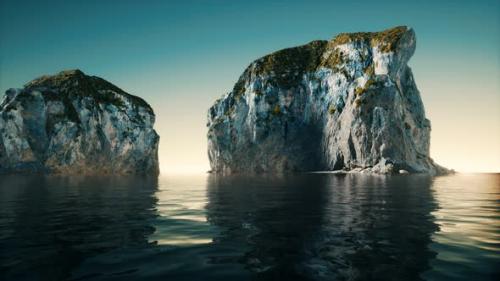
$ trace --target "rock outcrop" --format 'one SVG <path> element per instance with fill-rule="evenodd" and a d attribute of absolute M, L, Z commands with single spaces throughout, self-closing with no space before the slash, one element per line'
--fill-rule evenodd
<path fill-rule="evenodd" d="M 141 98 L 128 94 L 114 85 L 98 77 L 86 75 L 78 70 L 62 71 L 55 76 L 44 76 L 27 83 L 23 89 L 11 89 L 7 90 L 0 104 L 0 173 L 21 172 L 38 172 L 88 174 L 158 174 L 158 147 L 159 137 L 153 128 L 155 116 L 151 107 Z"/>
<path fill-rule="evenodd" d="M 447 171 L 434 163 L 429 156 L 430 122 L 425 116 L 423 105 L 410 68 L 407 64 L 415 49 L 416 39 L 413 29 L 402 26 L 379 32 L 347 33 L 339 35 L 329 41 L 314 41 L 302 46 L 281 50 L 261 58 L 251 63 L 238 80 L 232 91 L 215 102 L 208 112 L 208 153 L 212 171 L 220 173 L 304 171 L 362 171 L 378 173 L 422 173 L 437 174 Z"/>

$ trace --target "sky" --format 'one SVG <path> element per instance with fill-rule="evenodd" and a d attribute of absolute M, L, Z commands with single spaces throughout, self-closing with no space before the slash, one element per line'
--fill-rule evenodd
<path fill-rule="evenodd" d="M 30 80 L 45 74 L 54 74 L 65 69 L 80 69 L 89 75 L 100 76 L 130 93 L 144 98 L 153 108 L 157 117 L 155 127 L 161 138 L 159 156 L 162 173 L 189 173 L 209 170 L 206 135 L 206 112 L 217 98 L 231 90 L 238 77 L 253 60 L 274 51 L 320 39 L 330 39 L 340 32 L 377 31 L 399 25 L 408 25 L 416 31 L 417 49 L 409 64 L 412 69 L 432 126 L 431 139 L 431 155 L 437 163 L 462 172 L 500 172 L 500 1 L 318 1 L 226 0 L 138 1 L 86 0 L 46 1 L 0 0 L 0 91 L 20 87 Z"/>

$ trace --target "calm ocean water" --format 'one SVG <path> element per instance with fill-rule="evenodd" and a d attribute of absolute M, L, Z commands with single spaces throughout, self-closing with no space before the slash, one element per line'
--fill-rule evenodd
<path fill-rule="evenodd" d="M 308 174 L 282 177 L 220 177 L 212 175 L 186 176 L 163 176 L 157 179 L 120 177 L 112 178 L 74 178 L 51 176 L 0 176 L 0 280 L 500 280 L 500 175 L 487 174 L 442 176 L 434 178 L 419 175 L 390 177 L 358 175 Z"/>

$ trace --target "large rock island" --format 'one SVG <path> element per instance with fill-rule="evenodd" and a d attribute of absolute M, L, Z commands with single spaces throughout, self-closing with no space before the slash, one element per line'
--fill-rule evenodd
<path fill-rule="evenodd" d="M 79 70 L 68 70 L 53 76 L 44 76 L 27 83 L 23 89 L 8 89 L 0 104 L 0 173 L 23 172 L 36 172 L 90 174 L 158 174 L 158 147 L 159 137 L 153 128 L 155 116 L 151 107 L 141 98 L 128 94 L 114 85 L 98 77 L 86 75 Z"/>
<path fill-rule="evenodd" d="M 424 107 L 410 68 L 407 63 L 415 50 L 416 39 L 413 29 L 402 26 L 379 32 L 346 33 L 340 34 L 330 41 L 313 41 L 305 45 L 281 50 L 261 58 L 250 64 L 240 77 L 232 91 L 215 102 L 208 112 L 208 153 L 212 171 L 218 173 L 308 171 L 360 171 L 378 173 L 396 173 L 401 172 L 438 174 L 447 171 L 435 164 L 429 155 L 430 131 L 430 122 L 425 116 Z"/>

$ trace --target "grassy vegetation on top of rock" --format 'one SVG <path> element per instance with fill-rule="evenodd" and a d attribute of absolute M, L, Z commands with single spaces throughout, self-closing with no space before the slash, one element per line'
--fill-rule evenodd
<path fill-rule="evenodd" d="M 301 76 L 305 73 L 314 71 L 319 64 L 323 53 L 327 44 L 327 41 L 316 40 L 301 46 L 284 49 L 265 56 L 256 61 L 255 72 L 258 74 L 273 74 L 278 86 L 285 88 L 292 88 L 298 84 Z"/>
<path fill-rule="evenodd" d="M 245 91 L 245 82 L 251 72 L 260 75 L 270 75 L 272 80 L 276 82 L 276 86 L 286 89 L 293 88 L 299 84 L 304 73 L 309 73 L 314 71 L 321 67 L 329 68 L 335 71 L 341 71 L 346 59 L 342 51 L 334 47 L 354 41 L 364 42 L 371 47 L 378 46 L 382 52 L 387 52 L 394 51 L 401 37 L 409 29 L 405 26 L 399 26 L 379 32 L 370 32 L 342 33 L 333 38 L 331 41 L 317 40 L 304 45 L 283 49 L 265 56 L 255 61 L 255 63 L 248 67 L 233 88 L 233 94 L 237 97 L 241 96 Z M 368 76 L 373 75 L 373 66 L 369 66 L 364 70 Z M 332 53 L 328 56 L 323 58 L 324 52 L 331 49 Z"/>
<path fill-rule="evenodd" d="M 363 41 L 369 43 L 372 47 L 379 46 L 382 52 L 387 52 L 394 51 L 396 47 L 399 40 L 402 36 L 408 29 L 406 26 L 399 26 L 379 32 L 368 32 L 346 33 L 342 33 L 336 36 L 331 42 L 335 45 L 339 45 L 348 43 L 356 41 Z"/>
<path fill-rule="evenodd" d="M 277 87 L 283 89 L 290 89 L 296 87 L 301 83 L 303 74 L 311 73 L 322 67 L 330 69 L 345 76 L 348 79 L 352 78 L 350 73 L 345 69 L 345 64 L 348 63 L 349 57 L 340 49 L 336 46 L 356 41 L 364 44 L 365 48 L 372 48 L 376 46 L 383 52 L 387 52 L 394 51 L 403 35 L 409 30 L 406 26 L 398 26 L 379 32 L 371 32 L 341 33 L 329 41 L 317 40 L 304 45 L 283 49 L 262 57 L 247 67 L 234 86 L 232 92 L 233 97 L 236 101 L 243 96 L 246 90 L 246 82 L 254 75 L 258 75 L 267 76 L 264 81 L 264 88 L 269 87 Z M 354 92 L 359 97 L 368 90 L 373 83 L 374 69 L 371 59 L 366 53 L 369 50 L 365 50 L 361 55 L 361 60 L 365 61 L 368 60 L 366 65 L 363 69 L 364 74 L 370 79 L 364 86 L 356 88 Z M 256 97 L 266 96 L 264 89 L 260 88 L 255 90 Z M 272 111 L 273 115 L 279 115 L 280 113 L 275 107 Z M 355 105 L 359 106 L 362 102 L 358 99 Z M 236 104 L 232 103 L 229 110 Z M 329 113 L 334 114 L 333 109 Z"/>
<path fill-rule="evenodd" d="M 113 84 L 97 76 L 86 76 L 80 69 L 62 71 L 55 75 L 45 75 L 28 82 L 25 86 L 26 89 L 42 89 L 56 92 L 69 97 L 80 96 L 91 96 L 96 102 L 106 104 L 112 104 L 118 107 L 122 107 L 125 105 L 121 99 L 115 96 L 115 93 L 124 97 L 130 101 L 134 105 L 147 108 L 153 115 L 153 111 L 150 105 L 141 98 L 127 93 Z"/>

